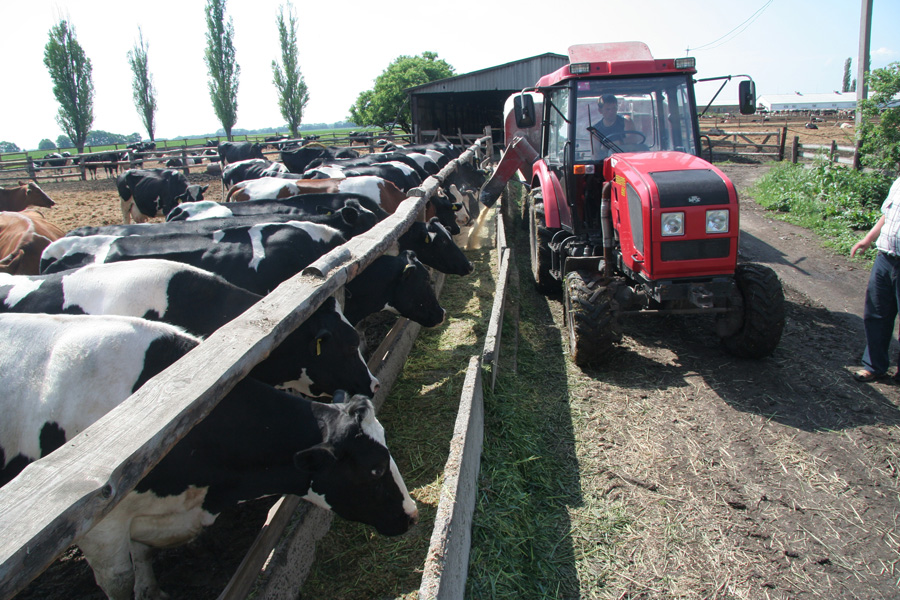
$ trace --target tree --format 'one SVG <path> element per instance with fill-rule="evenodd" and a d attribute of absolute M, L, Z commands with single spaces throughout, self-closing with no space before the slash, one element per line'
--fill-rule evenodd
<path fill-rule="evenodd" d="M 94 92 L 91 61 L 86 56 L 75 35 L 75 30 L 67 20 L 63 19 L 49 31 L 49 40 L 45 47 L 43 61 L 49 72 L 53 83 L 53 93 L 60 106 L 56 119 L 61 128 L 74 143 L 80 153 L 83 149 L 86 138 L 93 122 L 93 102 Z"/>
<path fill-rule="evenodd" d="M 895 98 L 900 92 L 900 62 L 894 62 L 883 68 L 872 71 L 867 74 L 870 92 L 870 98 L 859 101 L 857 109 L 863 113 L 858 133 L 860 142 L 861 160 L 866 166 L 895 172 L 900 166 L 900 105 Z"/>
<path fill-rule="evenodd" d="M 297 40 L 298 21 L 292 5 L 288 0 L 287 7 L 287 24 L 285 20 L 285 5 L 280 6 L 277 22 L 281 50 L 282 64 L 280 65 L 273 59 L 272 64 L 274 82 L 279 94 L 279 106 L 282 116 L 286 121 L 292 139 L 297 137 L 304 110 L 309 100 L 309 93 L 299 67 Z"/>
<path fill-rule="evenodd" d="M 0 152 L 6 153 L 9 152 L 20 152 L 21 150 L 15 143 L 4 141 L 0 141 Z"/>
<path fill-rule="evenodd" d="M 361 126 L 376 126 L 383 127 L 394 122 L 405 132 L 411 133 L 411 114 L 407 101 L 405 89 L 456 75 L 453 67 L 438 57 L 436 53 L 427 51 L 418 56 L 403 55 L 394 60 L 381 75 L 376 78 L 374 88 L 360 93 L 354 105 L 350 107 L 350 120 Z"/>
<path fill-rule="evenodd" d="M 57 145 L 53 141 L 49 139 L 42 139 L 39 143 L 38 150 L 53 150 L 57 149 Z"/>
<path fill-rule="evenodd" d="M 237 97 L 240 67 L 236 62 L 235 50 L 233 42 L 234 31 L 231 18 L 225 19 L 225 8 L 226 0 L 207 0 L 206 11 L 207 26 L 205 60 L 210 78 L 208 84 L 214 110 L 222 125 L 228 140 L 232 139 L 232 129 L 237 120 Z"/>
<path fill-rule="evenodd" d="M 72 141 L 68 136 L 64 135 L 57 136 L 56 144 L 58 148 L 74 148 L 74 145 Z"/>
<path fill-rule="evenodd" d="M 851 83 L 851 64 L 852 60 L 851 58 L 847 58 L 844 64 L 844 70 L 842 86 L 841 91 L 845 93 L 850 91 Z"/>
<path fill-rule="evenodd" d="M 148 45 L 144 42 L 141 30 L 139 26 L 139 39 L 135 44 L 132 50 L 128 51 L 127 56 L 133 75 L 132 83 L 133 89 L 133 98 L 136 108 L 147 131 L 150 140 L 155 142 L 155 113 L 157 108 L 156 95 L 148 65 Z"/>

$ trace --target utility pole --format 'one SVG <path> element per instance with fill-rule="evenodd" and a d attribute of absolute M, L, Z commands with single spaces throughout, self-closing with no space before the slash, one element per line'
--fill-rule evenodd
<path fill-rule="evenodd" d="M 855 121 L 856 129 L 857 133 L 861 124 L 861 112 L 859 109 L 859 102 L 867 98 L 867 87 L 866 76 L 869 70 L 870 61 L 869 60 L 870 53 L 871 23 L 873 0 L 861 0 L 861 18 L 860 23 L 858 69 L 857 86 L 857 109 L 855 112 Z"/>

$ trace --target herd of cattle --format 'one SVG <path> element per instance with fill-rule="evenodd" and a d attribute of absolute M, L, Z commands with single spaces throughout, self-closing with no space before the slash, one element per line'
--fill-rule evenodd
<path fill-rule="evenodd" d="M 28 464 L 61 446 L 270 291 L 324 254 L 387 217 L 411 191 L 461 153 L 444 143 L 403 147 L 355 158 L 338 158 L 339 149 L 307 146 L 281 149 L 280 162 L 269 161 L 255 143 L 221 144 L 224 202 L 203 199 L 207 186 L 190 185 L 179 171 L 168 169 L 130 169 L 116 177 L 124 224 L 53 232 L 40 212 L 25 208 L 52 206 L 53 202 L 34 182 L 0 190 L 0 339 L 0 380 L 4 418 L 0 423 L 0 486 L 9 482 Z M 357 324 L 374 312 L 389 310 L 431 328 L 443 322 L 446 314 L 434 294 L 429 267 L 453 275 L 468 275 L 474 267 L 452 238 L 474 215 L 476 194 L 486 175 L 475 165 L 462 161 L 429 201 L 426 221 L 414 223 L 400 239 L 394 252 L 384 254 L 345 286 L 343 305 L 330 298 L 231 391 L 201 423 L 194 427 L 113 511 L 77 542 L 109 598 L 156 598 L 160 593 L 148 558 L 149 549 L 190 541 L 228 505 L 268 495 L 296 494 L 349 519 L 369 524 L 387 536 L 403 533 L 418 520 L 418 511 L 391 457 L 370 400 L 379 387 L 361 354 Z M 164 215 L 166 222 L 145 222 Z"/>

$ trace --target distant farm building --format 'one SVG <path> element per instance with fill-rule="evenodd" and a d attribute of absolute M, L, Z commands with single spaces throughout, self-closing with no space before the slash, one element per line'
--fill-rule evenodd
<path fill-rule="evenodd" d="M 809 94 L 796 92 L 792 94 L 769 94 L 758 97 L 758 104 L 766 110 L 770 112 L 795 111 L 851 111 L 856 109 L 856 92 L 813 93 Z"/>

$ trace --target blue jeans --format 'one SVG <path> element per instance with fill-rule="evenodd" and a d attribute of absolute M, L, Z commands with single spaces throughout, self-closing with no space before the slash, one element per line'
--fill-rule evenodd
<path fill-rule="evenodd" d="M 890 345 L 900 302 L 900 257 L 892 256 L 879 252 L 875 260 L 870 276 L 866 292 L 864 312 L 864 326 L 866 338 L 866 347 L 862 359 L 863 366 L 868 370 L 878 375 L 885 373 L 890 365 Z"/>

